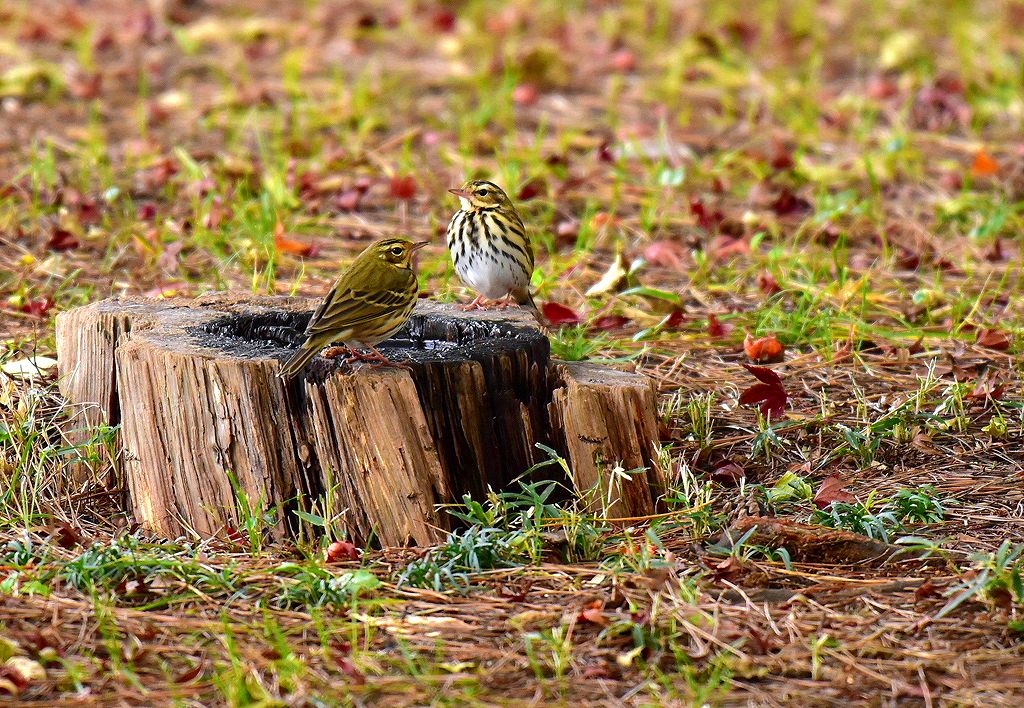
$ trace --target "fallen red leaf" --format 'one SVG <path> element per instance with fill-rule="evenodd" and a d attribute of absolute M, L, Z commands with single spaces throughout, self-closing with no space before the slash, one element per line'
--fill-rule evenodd
<path fill-rule="evenodd" d="M 588 324 L 591 330 L 606 331 L 620 329 L 632 322 L 630 318 L 620 315 L 606 315 L 597 318 Z"/>
<path fill-rule="evenodd" d="M 675 329 L 685 322 L 686 318 L 683 310 L 678 308 L 673 310 L 665 321 L 665 327 Z"/>
<path fill-rule="evenodd" d="M 16 695 L 27 688 L 31 682 L 19 671 L 12 665 L 0 665 L 0 679 L 6 679 L 6 682 L 0 680 L 0 695 Z"/>
<path fill-rule="evenodd" d="M 643 257 L 647 262 L 653 265 L 672 268 L 681 271 L 685 269 L 685 263 L 687 256 L 687 251 L 683 245 L 676 241 L 660 240 L 651 244 L 644 250 Z"/>
<path fill-rule="evenodd" d="M 56 228 L 45 246 L 50 250 L 61 252 L 76 249 L 81 245 L 78 239 L 68 230 L 61 228 Z"/>
<path fill-rule="evenodd" d="M 224 530 L 227 537 L 233 544 L 242 545 L 245 543 L 245 537 L 235 526 L 227 525 Z"/>
<path fill-rule="evenodd" d="M 942 596 L 942 593 L 939 587 L 929 578 L 914 591 L 915 601 L 920 601 L 931 598 L 937 598 Z"/>
<path fill-rule="evenodd" d="M 547 191 L 547 184 L 542 178 L 535 178 L 528 181 L 519 191 L 518 198 L 521 201 L 526 201 L 542 195 Z"/>
<path fill-rule="evenodd" d="M 328 548 L 326 552 L 326 561 L 332 563 L 346 561 L 358 561 L 360 558 L 360 551 L 351 541 L 334 541 Z"/>
<path fill-rule="evenodd" d="M 547 155 L 544 160 L 545 164 L 554 167 L 569 167 L 569 158 L 567 154 L 563 152 L 561 153 L 554 152 Z M 566 187 L 570 187 L 574 185 L 576 181 L 576 178 L 570 178 L 562 185 Z"/>
<path fill-rule="evenodd" d="M 538 101 L 540 94 L 538 87 L 530 83 L 525 83 L 516 86 L 513 90 L 512 95 L 513 101 L 517 104 L 527 106 L 532 106 Z"/>
<path fill-rule="evenodd" d="M 755 363 L 773 363 L 781 361 L 783 358 L 785 348 L 783 344 L 772 334 L 761 338 L 755 339 L 748 333 L 744 342 L 744 349 L 748 357 Z"/>
<path fill-rule="evenodd" d="M 637 66 L 637 57 L 633 51 L 626 49 L 621 49 L 613 54 L 611 61 L 612 66 L 615 71 L 626 73 L 634 71 Z"/>
<path fill-rule="evenodd" d="M 797 195 L 787 187 L 783 189 L 777 198 L 770 205 L 772 210 L 779 216 L 785 216 L 790 214 L 799 213 L 801 214 L 813 212 L 813 207 L 809 201 Z"/>
<path fill-rule="evenodd" d="M 434 28 L 438 31 L 446 33 L 454 31 L 457 25 L 457 14 L 449 10 L 439 10 L 433 15 L 432 22 Z"/>
<path fill-rule="evenodd" d="M 1004 587 L 995 587 L 997 588 L 987 590 L 987 594 L 993 603 L 1000 609 L 1007 610 L 1012 607 L 1014 597 L 1010 590 Z"/>
<path fill-rule="evenodd" d="M 578 313 L 572 309 L 562 304 L 550 301 L 543 304 L 541 309 L 545 318 L 550 324 L 559 325 L 578 325 L 582 323 L 582 319 Z"/>
<path fill-rule="evenodd" d="M 782 292 L 782 289 L 777 280 L 772 274 L 764 270 L 758 277 L 758 283 L 759 287 L 763 293 L 769 296 Z"/>
<path fill-rule="evenodd" d="M 1011 342 L 1008 334 L 1000 329 L 992 328 L 980 329 L 977 335 L 977 344 L 983 347 L 999 351 L 1005 351 L 1010 348 Z"/>
<path fill-rule="evenodd" d="M 96 98 L 100 95 L 102 86 L 102 74 L 96 72 L 78 76 L 69 84 L 69 92 L 75 97 L 80 99 L 87 100 Z"/>
<path fill-rule="evenodd" d="M 951 192 L 955 192 L 961 190 L 963 187 L 963 176 L 958 172 L 950 170 L 940 173 L 939 182 L 942 187 Z"/>
<path fill-rule="evenodd" d="M 82 543 L 83 538 L 80 531 L 66 522 L 59 522 L 53 532 L 52 537 L 63 549 L 71 549 Z"/>
<path fill-rule="evenodd" d="M 749 239 L 743 236 L 738 237 L 724 234 L 714 238 L 709 248 L 714 258 L 719 261 L 723 261 L 733 256 L 737 256 L 746 254 L 750 252 L 750 243 Z"/>
<path fill-rule="evenodd" d="M 613 675 L 608 665 L 589 665 L 584 670 L 582 677 L 584 680 L 589 679 L 600 679 L 611 678 Z"/>
<path fill-rule="evenodd" d="M 788 395 L 778 374 L 768 368 L 745 364 L 743 365 L 760 383 L 755 384 L 742 393 L 739 400 L 741 404 L 757 404 L 764 415 L 770 418 L 783 415 L 788 401 Z"/>
<path fill-rule="evenodd" d="M 724 218 L 724 214 L 719 210 L 708 209 L 700 198 L 691 198 L 690 203 L 690 209 L 692 214 L 697 217 L 698 224 L 706 230 L 711 231 L 716 229 Z"/>
<path fill-rule="evenodd" d="M 340 669 L 351 678 L 356 685 L 364 685 L 367 679 L 365 675 L 348 656 L 338 657 L 336 661 Z"/>
<path fill-rule="evenodd" d="M 143 173 L 143 180 L 148 188 L 155 191 L 161 188 L 167 184 L 169 180 L 179 172 L 180 166 L 177 160 L 171 157 L 165 157 L 160 160 L 152 167 Z"/>
<path fill-rule="evenodd" d="M 972 175 L 976 177 L 989 177 L 998 175 L 1001 168 L 997 160 L 987 153 L 985 149 L 981 148 L 976 155 L 971 168 Z"/>
<path fill-rule="evenodd" d="M 315 256 L 319 250 L 315 244 L 300 242 L 290 237 L 286 234 L 282 222 L 278 221 L 275 227 L 274 237 L 275 243 L 278 252 L 307 257 Z"/>
<path fill-rule="evenodd" d="M 744 561 L 736 556 L 730 554 L 730 556 L 718 562 L 711 566 L 712 574 L 712 581 L 717 582 L 728 581 L 733 582 L 737 580 L 746 573 Z"/>
<path fill-rule="evenodd" d="M 773 151 L 770 163 L 773 168 L 780 171 L 792 169 L 795 165 L 795 161 L 792 153 L 784 141 L 777 139 L 773 141 Z"/>
<path fill-rule="evenodd" d="M 391 180 L 390 190 L 391 196 L 398 199 L 407 200 L 413 199 L 417 192 L 417 183 L 415 178 L 411 175 L 406 175 L 402 176 L 394 176 Z"/>
<path fill-rule="evenodd" d="M 335 204 L 340 210 L 349 212 L 358 211 L 362 200 L 365 195 L 366 191 L 356 188 L 344 191 L 335 198 Z"/>
<path fill-rule="evenodd" d="M 856 502 L 855 496 L 845 490 L 846 481 L 839 474 L 832 474 L 825 478 L 822 482 L 812 502 L 818 507 L 822 509 L 826 508 L 835 502 L 848 503 L 852 503 Z"/>
<path fill-rule="evenodd" d="M 31 316 L 41 318 L 45 317 L 54 306 L 55 302 L 52 298 L 46 297 L 32 300 L 20 306 L 18 310 Z"/>
<path fill-rule="evenodd" d="M 202 663 L 198 663 L 197 665 L 187 670 L 175 678 L 174 681 L 177 684 L 183 684 L 191 682 L 203 673 L 204 667 Z"/>
<path fill-rule="evenodd" d="M 998 383 L 992 380 L 980 380 L 976 384 L 972 391 L 966 397 L 978 401 L 986 402 L 994 400 L 1000 400 L 1005 396 L 1006 383 Z"/>
<path fill-rule="evenodd" d="M 600 608 L 589 608 L 584 610 L 580 614 L 580 620 L 582 621 L 601 626 L 608 626 L 609 621 Z"/>
<path fill-rule="evenodd" d="M 710 314 L 708 320 L 708 332 L 711 337 L 721 337 L 726 336 L 734 330 L 735 326 L 731 324 L 721 322 L 716 314 Z"/>
<path fill-rule="evenodd" d="M 169 274 L 176 274 L 179 266 L 179 257 L 185 246 L 185 242 L 182 238 L 164 245 L 164 250 L 158 260 L 158 266 L 164 271 Z"/>
<path fill-rule="evenodd" d="M 558 223 L 556 227 L 556 234 L 562 242 L 568 243 L 576 239 L 579 234 L 580 224 L 578 220 L 572 219 L 568 219 Z"/>
<path fill-rule="evenodd" d="M 994 242 L 991 244 L 990 248 L 985 251 L 984 255 L 985 259 L 991 262 L 998 262 L 1004 260 L 1006 256 L 1005 256 L 1002 239 L 996 238 Z"/>
<path fill-rule="evenodd" d="M 739 464 L 730 460 L 724 460 L 717 465 L 711 473 L 711 479 L 723 486 L 729 487 L 738 485 L 741 480 L 745 478 L 746 474 L 745 469 Z"/>
<path fill-rule="evenodd" d="M 877 100 L 883 100 L 896 96 L 899 92 L 899 87 L 896 81 L 889 77 L 884 75 L 875 75 L 868 80 L 866 90 L 866 94 L 871 98 Z"/>
<path fill-rule="evenodd" d="M 157 215 L 157 207 L 155 203 L 151 202 L 144 202 L 139 205 L 138 216 L 140 220 L 147 221 L 153 221 Z"/>

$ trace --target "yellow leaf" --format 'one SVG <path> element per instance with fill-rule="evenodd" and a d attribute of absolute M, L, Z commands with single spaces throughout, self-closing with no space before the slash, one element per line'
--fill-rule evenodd
<path fill-rule="evenodd" d="M 617 252 L 614 260 L 602 277 L 584 293 L 589 297 L 593 297 L 610 293 L 616 292 L 622 288 L 626 283 L 628 272 L 628 268 L 623 253 Z"/>

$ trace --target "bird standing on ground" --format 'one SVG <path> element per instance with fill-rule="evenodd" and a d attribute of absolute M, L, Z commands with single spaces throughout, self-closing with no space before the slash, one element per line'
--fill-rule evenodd
<path fill-rule="evenodd" d="M 300 348 L 282 367 L 277 376 L 287 379 L 294 377 L 325 347 L 341 341 L 355 357 L 384 364 L 391 362 L 374 347 L 397 333 L 410 318 L 417 299 L 418 285 L 412 259 L 416 251 L 426 245 L 427 241 L 415 243 L 404 238 L 386 238 L 373 244 L 360 253 L 352 263 L 340 276 L 313 315 L 305 331 L 306 339 Z M 372 356 L 359 355 L 359 347 L 372 350 Z"/>
<path fill-rule="evenodd" d="M 463 282 L 477 291 L 478 295 L 466 309 L 485 307 L 485 300 L 503 300 L 498 307 L 508 306 L 510 297 L 518 304 L 528 306 L 538 312 L 529 288 L 534 265 L 533 251 L 522 220 L 510 199 L 501 188 L 489 181 L 475 180 L 449 191 L 460 199 L 461 209 L 453 217 L 447 228 L 447 242 L 456 270 Z"/>

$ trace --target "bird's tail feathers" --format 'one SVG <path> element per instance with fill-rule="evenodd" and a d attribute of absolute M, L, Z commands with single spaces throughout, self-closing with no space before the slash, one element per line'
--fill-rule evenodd
<path fill-rule="evenodd" d="M 517 301 L 520 305 L 528 308 L 545 331 L 550 324 L 544 316 L 539 307 L 538 307 L 528 286 L 527 286 L 521 296 L 517 297 Z"/>
<path fill-rule="evenodd" d="M 281 368 L 277 375 L 279 377 L 287 380 L 293 378 L 302 371 L 319 352 L 321 347 L 311 343 L 307 343 L 290 357 Z"/>

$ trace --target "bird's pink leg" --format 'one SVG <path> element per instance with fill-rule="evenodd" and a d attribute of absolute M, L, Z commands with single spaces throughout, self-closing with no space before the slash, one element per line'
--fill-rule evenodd
<path fill-rule="evenodd" d="M 390 359 L 375 347 L 369 345 L 370 354 L 364 354 L 360 352 L 356 352 L 356 360 L 364 362 L 373 367 L 387 366 L 407 369 L 411 371 L 411 368 L 404 363 L 396 362 Z"/>
<path fill-rule="evenodd" d="M 504 310 L 508 309 L 514 306 L 518 306 L 518 303 L 513 295 L 510 294 L 497 301 L 495 305 L 494 304 L 495 309 Z"/>
<path fill-rule="evenodd" d="M 468 304 L 461 306 L 462 311 L 471 311 L 481 309 L 489 309 L 489 301 L 481 295 L 478 295 L 473 301 Z"/>

